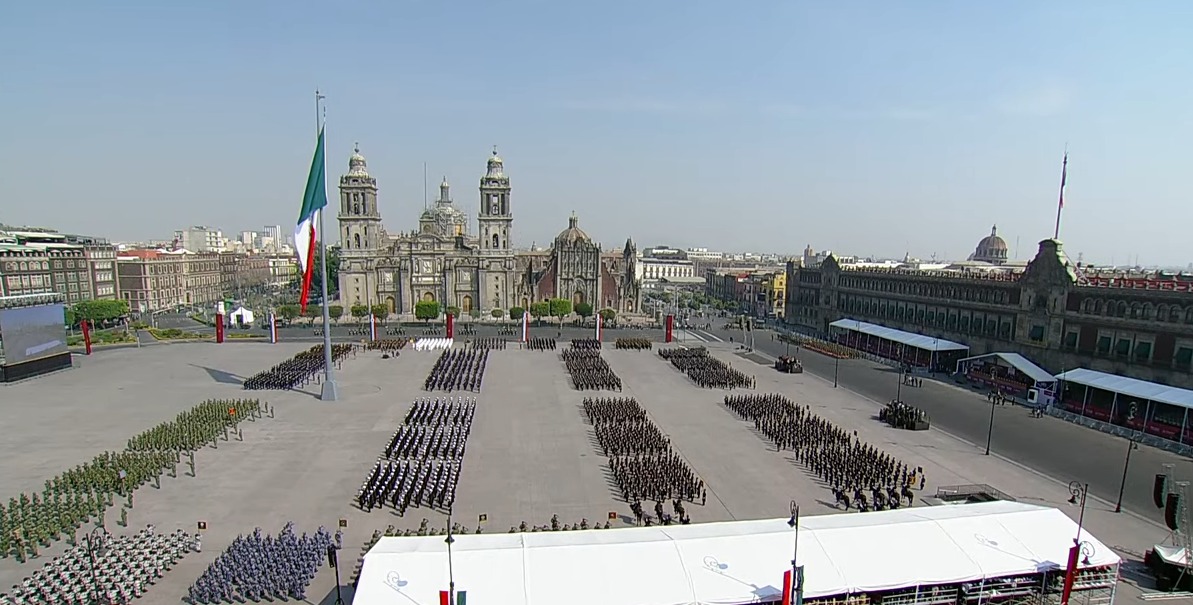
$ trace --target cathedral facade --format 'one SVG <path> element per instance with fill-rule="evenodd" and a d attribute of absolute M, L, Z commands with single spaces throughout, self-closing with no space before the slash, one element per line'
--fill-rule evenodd
<path fill-rule="evenodd" d="M 516 305 L 528 310 L 531 303 L 558 297 L 591 304 L 595 309 L 612 308 L 621 313 L 638 313 L 641 302 L 641 285 L 635 278 L 636 248 L 630 240 L 622 251 L 607 254 L 580 229 L 575 215 L 548 251 L 521 251 L 514 248 L 510 180 L 495 149 L 488 159 L 479 187 L 480 198 L 474 235 L 470 217 L 455 205 L 446 177 L 441 184 L 438 199 L 420 215 L 416 231 L 390 234 L 385 230 L 378 205 L 376 179 L 368 173 L 366 160 L 356 149 L 349 159 L 349 172 L 340 178 L 340 205 L 338 216 L 341 243 L 339 279 L 341 305 L 385 305 L 391 314 L 412 314 L 418 301 L 438 301 L 445 307 L 457 307 L 462 315 L 487 316 L 495 309 L 505 312 Z"/>

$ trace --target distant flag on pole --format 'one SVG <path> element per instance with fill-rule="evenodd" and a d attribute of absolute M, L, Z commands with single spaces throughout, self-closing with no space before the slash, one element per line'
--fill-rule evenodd
<path fill-rule="evenodd" d="M 1060 186 L 1060 190 L 1058 206 L 1063 209 L 1064 201 L 1064 196 L 1067 179 L 1067 152 L 1066 150 L 1062 164 L 1062 177 Z"/>
<path fill-rule="evenodd" d="M 278 343 L 277 321 L 276 316 L 274 312 L 270 312 L 269 317 L 270 342 L 274 344 Z"/>
<path fill-rule="evenodd" d="M 528 342 L 529 332 L 529 312 L 524 312 L 522 316 L 522 342 Z"/>
<path fill-rule="evenodd" d="M 376 315 L 370 314 L 370 340 L 376 341 L 378 339 L 377 332 L 377 320 Z"/>
<path fill-rule="evenodd" d="M 310 286 L 314 272 L 316 242 L 319 236 L 316 232 L 318 221 L 318 214 L 327 204 L 325 176 L 324 130 L 321 126 L 318 134 L 317 145 L 309 173 L 299 217 L 294 233 L 294 239 L 298 260 L 298 268 L 302 277 L 300 305 L 304 312 L 308 302 Z"/>

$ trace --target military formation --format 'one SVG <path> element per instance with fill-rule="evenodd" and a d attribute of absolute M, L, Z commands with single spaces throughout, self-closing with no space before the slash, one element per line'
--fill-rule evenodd
<path fill-rule="evenodd" d="M 646 514 L 639 515 L 642 500 L 668 501 L 685 500 L 690 502 L 705 498 L 705 484 L 672 448 L 669 440 L 648 417 L 641 405 L 634 398 L 586 398 L 582 405 L 584 412 L 592 426 L 597 441 L 608 460 L 609 467 L 622 496 L 641 523 L 645 521 Z"/>
<path fill-rule="evenodd" d="M 499 338 L 491 338 L 488 337 L 484 338 L 473 339 L 468 346 L 477 349 L 500 350 L 505 350 L 507 346 L 507 340 Z"/>
<path fill-rule="evenodd" d="M 366 342 L 365 349 L 370 350 L 381 351 L 392 355 L 397 356 L 402 349 L 407 345 L 408 339 L 379 339 Z"/>
<path fill-rule="evenodd" d="M 524 344 L 524 348 L 536 351 L 551 351 L 556 350 L 557 346 L 556 338 L 531 337 Z"/>
<path fill-rule="evenodd" d="M 238 536 L 232 543 L 204 572 L 188 590 L 189 602 L 202 605 L 268 600 L 306 600 L 306 590 L 324 561 L 329 547 L 333 546 L 333 536 L 321 526 L 314 535 L 296 535 L 292 522 L 288 522 L 277 536 L 264 535 L 258 527 L 250 536 Z"/>
<path fill-rule="evenodd" d="M 323 345 L 321 344 L 297 354 L 293 357 L 267 370 L 258 373 L 243 381 L 244 390 L 289 390 L 303 387 L 312 382 L 318 382 L 325 367 Z M 341 367 L 342 361 L 346 358 L 355 356 L 357 346 L 350 344 L 332 344 L 332 361 L 337 369 Z"/>
<path fill-rule="evenodd" d="M 261 404 L 255 400 L 211 400 L 179 414 L 175 420 L 158 425 L 130 439 L 125 450 L 118 452 L 106 452 L 45 482 L 43 492 L 30 495 L 23 493 L 0 508 L 0 557 L 14 556 L 20 563 L 62 538 L 73 542 L 84 523 L 93 520 L 102 527 L 106 509 L 121 501 L 121 523 L 127 522 L 127 511 L 133 507 L 135 490 L 150 481 L 159 486 L 162 473 L 178 476 L 178 466 L 186 461 L 191 475 L 195 474 L 194 451 L 209 444 L 217 446 L 221 436 L 225 441 L 240 435 L 237 426 L 242 420 L 261 417 Z"/>
<path fill-rule="evenodd" d="M 420 338 L 413 343 L 412 348 L 416 351 L 440 351 L 452 348 L 455 339 L 445 338 Z"/>
<path fill-rule="evenodd" d="M 910 430 L 920 430 L 927 429 L 930 422 L 928 414 L 921 409 L 893 399 L 889 404 L 882 409 L 879 414 L 879 420 L 885 422 L 895 428 Z"/>
<path fill-rule="evenodd" d="M 402 425 L 394 434 L 385 450 L 356 495 L 357 504 L 366 512 L 389 505 L 401 516 L 412 506 L 421 506 L 439 510 L 449 510 L 454 502 L 461 466 L 476 407 L 476 398 L 448 397 L 414 401 Z"/>
<path fill-rule="evenodd" d="M 754 378 L 733 368 L 726 363 L 710 355 L 708 350 L 703 347 L 694 348 L 681 348 L 659 349 L 659 355 L 670 362 L 679 371 L 684 373 L 694 382 L 704 388 L 720 388 L 724 389 L 741 388 L 750 388 L 754 386 Z"/>
<path fill-rule="evenodd" d="M 903 498 L 911 505 L 913 498 L 911 489 L 917 470 L 870 445 L 862 442 L 856 435 L 810 412 L 807 406 L 801 407 L 780 394 L 759 394 L 740 396 L 727 396 L 723 404 L 741 419 L 753 422 L 755 430 L 769 439 L 780 450 L 791 450 L 801 464 L 832 486 L 836 502 L 848 509 L 855 507 L 860 511 L 898 508 Z"/>
<path fill-rule="evenodd" d="M 152 525 L 130 536 L 115 537 L 102 530 L 89 535 L 90 550 L 86 542 L 75 546 L 47 563 L 13 588 L 9 594 L 0 595 L 0 605 L 41 605 L 76 604 L 81 605 L 97 603 L 126 604 L 140 597 L 194 547 L 193 539 L 181 530 L 165 535 L 157 534 Z"/>
<path fill-rule="evenodd" d="M 622 381 L 613 371 L 602 357 L 599 349 L 581 348 L 571 348 L 561 351 L 561 355 L 574 386 L 578 390 L 622 390 Z"/>
<path fill-rule="evenodd" d="M 647 338 L 631 337 L 621 337 L 616 339 L 614 345 L 615 349 L 628 350 L 650 350 L 654 347 L 651 340 Z"/>
<path fill-rule="evenodd" d="M 490 350 L 486 348 L 465 348 L 467 349 L 444 350 L 429 372 L 424 384 L 424 390 L 429 391 L 440 390 L 450 392 L 461 390 L 476 392 L 480 391 Z"/>

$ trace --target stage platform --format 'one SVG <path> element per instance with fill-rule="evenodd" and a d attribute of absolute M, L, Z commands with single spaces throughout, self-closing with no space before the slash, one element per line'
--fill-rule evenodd
<path fill-rule="evenodd" d="M 67 352 L 10 365 L 0 362 L 0 383 L 16 382 L 72 367 L 73 363 L 71 352 Z"/>

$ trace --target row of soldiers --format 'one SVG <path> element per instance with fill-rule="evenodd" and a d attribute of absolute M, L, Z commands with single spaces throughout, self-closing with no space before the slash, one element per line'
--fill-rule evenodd
<path fill-rule="evenodd" d="M 750 388 L 754 386 L 754 379 L 743 372 L 733 368 L 723 361 L 711 356 L 703 346 L 694 348 L 682 348 L 660 349 L 659 354 L 662 358 L 670 361 L 675 368 L 684 373 L 697 384 L 704 388 Z"/>
<path fill-rule="evenodd" d="M 573 348 L 562 350 L 561 355 L 574 386 L 578 390 L 622 390 L 622 381 L 613 371 L 602 357 L 599 349 Z"/>
<path fill-rule="evenodd" d="M 293 522 L 288 522 L 276 537 L 264 535 L 258 527 L 250 536 L 238 536 L 232 543 L 204 572 L 188 590 L 189 602 L 202 605 L 229 602 L 296 600 L 306 600 L 306 591 L 325 559 L 329 548 L 333 547 L 333 536 L 322 526 L 312 535 L 296 535 Z M 342 541 L 338 531 L 334 542 Z"/>
<path fill-rule="evenodd" d="M 586 398 L 582 404 L 583 411 L 594 428 L 594 434 L 607 457 L 610 469 L 624 500 L 631 504 L 646 499 L 660 500 L 681 499 L 692 501 L 703 494 L 704 485 L 688 465 L 671 447 L 669 439 L 650 420 L 641 406 L 634 398 Z"/>
<path fill-rule="evenodd" d="M 245 380 L 242 385 L 245 390 L 289 390 L 303 387 L 314 381 L 318 384 L 320 373 L 325 369 L 323 345 L 319 344 L 267 370 L 258 373 Z M 345 358 L 355 357 L 356 346 L 352 344 L 332 344 L 332 362 L 338 370 Z"/>
<path fill-rule="evenodd" d="M 120 512 L 126 519 L 126 508 L 132 508 L 134 491 L 150 481 L 159 486 L 161 475 L 166 472 L 176 478 L 179 465 L 185 460 L 193 477 L 195 472 L 194 451 L 209 444 L 217 445 L 221 437 L 225 440 L 240 432 L 236 429 L 241 421 L 261 417 L 261 406 L 257 400 L 210 400 L 178 415 L 175 420 L 158 425 L 130 439 L 125 450 L 118 452 L 106 452 L 45 482 L 43 492 L 30 495 L 23 493 L 9 500 L 7 506 L 0 505 L 0 557 L 14 556 L 23 563 L 28 556 L 38 556 L 41 549 L 64 537 L 71 541 L 84 522 L 94 519 L 101 524 L 106 510 L 119 498 L 126 501 Z"/>
<path fill-rule="evenodd" d="M 397 356 L 399 351 L 403 349 L 409 341 L 406 339 L 380 339 L 368 341 L 365 346 L 366 350 L 376 350 L 390 353 L 394 356 Z"/>
<path fill-rule="evenodd" d="M 654 347 L 651 340 L 647 338 L 633 337 L 620 337 L 615 340 L 614 345 L 616 349 L 633 350 L 650 350 Z"/>
<path fill-rule="evenodd" d="M 182 530 L 169 534 L 157 534 L 151 524 L 133 535 L 116 537 L 105 532 L 93 534 L 91 545 L 78 545 L 55 557 L 11 589 L 11 593 L 0 595 L 0 605 L 43 605 L 109 603 L 128 603 L 140 597 L 183 557 L 194 549 L 193 539 Z"/>
<path fill-rule="evenodd" d="M 756 430 L 774 443 L 777 449 L 793 451 L 797 461 L 832 486 L 838 502 L 848 509 L 854 501 L 860 510 L 899 507 L 901 496 L 910 499 L 910 488 L 913 472 L 909 466 L 858 438 L 856 431 L 852 433 L 811 412 L 809 406 L 800 407 L 779 393 L 738 396 L 726 396 L 724 405 L 743 420 L 752 421 Z"/>
<path fill-rule="evenodd" d="M 498 350 L 505 350 L 508 342 L 506 339 L 485 337 L 471 340 L 468 344 L 471 348 L 479 349 Z"/>
<path fill-rule="evenodd" d="M 599 351 L 602 347 L 602 342 L 597 339 L 573 339 L 570 343 L 570 348 L 574 350 Z"/>
<path fill-rule="evenodd" d="M 654 516 L 647 514 L 640 501 L 634 501 L 631 505 L 631 511 L 634 516 L 636 525 L 650 526 L 655 524 L 670 525 L 677 523 L 684 525 L 690 524 L 691 520 L 687 513 L 682 499 L 676 498 L 671 501 L 674 515 L 666 511 L 661 501 L 655 501 Z M 702 489 L 701 505 L 704 504 L 704 493 Z"/>
<path fill-rule="evenodd" d="M 893 400 L 879 412 L 879 419 L 895 428 L 908 429 L 914 429 L 918 426 L 926 426 L 929 422 L 929 416 L 924 410 L 907 404 L 901 401 Z"/>
<path fill-rule="evenodd" d="M 476 392 L 480 390 L 490 350 L 486 348 L 468 348 L 461 350 L 454 350 L 448 349 L 444 351 L 429 372 L 424 384 L 424 389 L 428 391 L 439 390 L 444 390 L 449 392 L 457 390 L 466 390 Z"/>
<path fill-rule="evenodd" d="M 531 337 L 525 343 L 525 348 L 529 350 L 542 351 L 552 351 L 557 349 L 557 342 L 555 338 Z"/>

